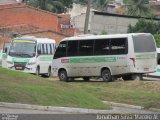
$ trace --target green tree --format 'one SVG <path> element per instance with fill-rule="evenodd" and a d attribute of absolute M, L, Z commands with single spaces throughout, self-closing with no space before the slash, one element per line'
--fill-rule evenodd
<path fill-rule="evenodd" d="M 69 7 L 70 8 L 71 8 L 73 3 L 73 0 L 28 0 L 26 3 L 35 7 L 37 7 L 41 9 L 56 13 L 63 13 L 67 11 Z"/>
<path fill-rule="evenodd" d="M 155 34 L 154 37 L 158 48 L 160 48 L 160 35 L 159 34 Z"/>
<path fill-rule="evenodd" d="M 126 7 L 128 11 L 127 15 L 128 13 L 128 15 L 139 16 L 147 16 L 151 14 L 151 10 L 149 6 L 149 0 L 123 0 L 125 8 Z"/>
<path fill-rule="evenodd" d="M 105 10 L 103 9 L 106 8 L 109 2 L 113 0 L 92 0 L 91 6 L 92 8 L 97 10 L 101 11 Z M 87 5 L 88 0 L 73 0 L 73 2 L 79 4 L 83 5 Z"/>
<path fill-rule="evenodd" d="M 128 28 L 128 33 L 135 33 L 142 32 L 156 34 L 160 34 L 160 29 L 159 31 L 160 26 L 160 22 L 156 22 L 152 20 L 149 20 L 141 19 L 135 24 L 137 25 L 133 26 L 129 25 Z"/>

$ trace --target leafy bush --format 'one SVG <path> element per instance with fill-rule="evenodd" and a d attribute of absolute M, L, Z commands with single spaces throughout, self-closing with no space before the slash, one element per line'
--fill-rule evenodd
<path fill-rule="evenodd" d="M 160 22 L 156 22 L 152 20 L 150 20 L 140 19 L 136 24 L 135 26 L 129 25 L 128 28 L 128 33 L 135 33 L 142 32 L 155 34 L 159 34 L 160 32 L 160 28 L 159 30 L 160 26 Z"/>
<path fill-rule="evenodd" d="M 155 34 L 154 37 L 158 48 L 160 48 L 160 35 L 159 34 Z"/>

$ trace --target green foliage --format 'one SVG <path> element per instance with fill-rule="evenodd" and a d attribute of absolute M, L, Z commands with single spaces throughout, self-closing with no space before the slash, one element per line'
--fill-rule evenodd
<path fill-rule="evenodd" d="M 148 20 L 141 19 L 135 24 L 137 25 L 133 26 L 129 25 L 128 28 L 128 33 L 137 33 L 141 32 L 146 33 L 152 33 L 153 34 L 157 44 L 157 47 L 160 47 L 160 28 L 159 30 L 160 26 L 160 22 L 155 22 L 151 20 L 150 21 Z"/>
<path fill-rule="evenodd" d="M 71 84 L 75 87 L 77 87 L 86 91 L 89 93 L 91 93 L 95 96 L 104 101 L 109 101 L 123 103 L 137 105 L 143 106 L 143 107 L 147 108 L 151 107 L 160 108 L 160 96 L 159 91 L 160 93 L 160 86 L 159 88 L 160 82 L 158 81 L 149 81 L 151 82 L 145 81 L 126 81 L 124 82 L 112 82 L 105 84 L 107 83 L 99 82 L 87 82 L 85 85 L 83 82 L 69 83 Z"/>
<path fill-rule="evenodd" d="M 87 0 L 73 0 L 73 2 L 77 4 L 86 5 L 87 4 Z"/>
<path fill-rule="evenodd" d="M 93 9 L 96 9 L 100 11 L 103 11 L 105 7 L 106 9 L 107 5 L 111 0 L 91 0 L 91 5 Z M 89 0 L 73 0 L 73 2 L 77 4 L 86 5 Z"/>
<path fill-rule="evenodd" d="M 135 33 L 142 32 L 155 34 L 159 34 L 160 32 L 159 27 L 160 29 L 160 22 L 155 22 L 151 20 L 147 20 L 141 19 L 135 24 L 137 25 L 133 26 L 129 25 L 128 28 L 128 33 Z"/>
<path fill-rule="evenodd" d="M 105 109 L 109 109 L 111 105 L 106 105 L 99 100 L 101 99 L 99 99 L 92 94 L 89 93 L 80 88 L 77 88 L 67 83 L 63 82 L 46 79 L 33 75 L 15 71 L 13 71 L 6 69 L 0 67 L 0 102 L 22 103 L 27 104 L 32 104 L 50 106 L 56 106 L 71 107 L 86 108 Z"/>
<path fill-rule="evenodd" d="M 106 35 L 107 33 L 104 29 L 101 33 L 101 35 Z"/>
<path fill-rule="evenodd" d="M 62 13 L 66 12 L 69 8 L 72 8 L 73 0 L 28 0 L 27 4 L 34 6 L 32 7 L 37 7 L 41 9 L 56 13 Z"/>
<path fill-rule="evenodd" d="M 154 37 L 158 48 L 160 48 L 160 35 L 159 34 L 155 34 Z"/>
<path fill-rule="evenodd" d="M 149 0 L 123 0 L 123 1 L 125 5 L 124 5 L 128 10 L 128 14 L 127 12 L 128 15 L 137 16 L 147 16 L 151 14 L 149 6 Z"/>

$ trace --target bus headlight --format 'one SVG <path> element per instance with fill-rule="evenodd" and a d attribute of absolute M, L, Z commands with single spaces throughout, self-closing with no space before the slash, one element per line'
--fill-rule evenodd
<path fill-rule="evenodd" d="M 8 64 L 15 64 L 11 61 L 7 61 Z"/>
<path fill-rule="evenodd" d="M 32 65 L 36 64 L 36 62 L 29 62 L 28 65 Z"/>

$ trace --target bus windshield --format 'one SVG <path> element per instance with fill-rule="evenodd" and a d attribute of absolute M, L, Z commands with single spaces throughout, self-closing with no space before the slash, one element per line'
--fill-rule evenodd
<path fill-rule="evenodd" d="M 36 43 L 34 42 L 12 42 L 11 47 L 10 45 L 9 55 L 13 57 L 30 58 L 33 57 L 36 55 Z"/>

